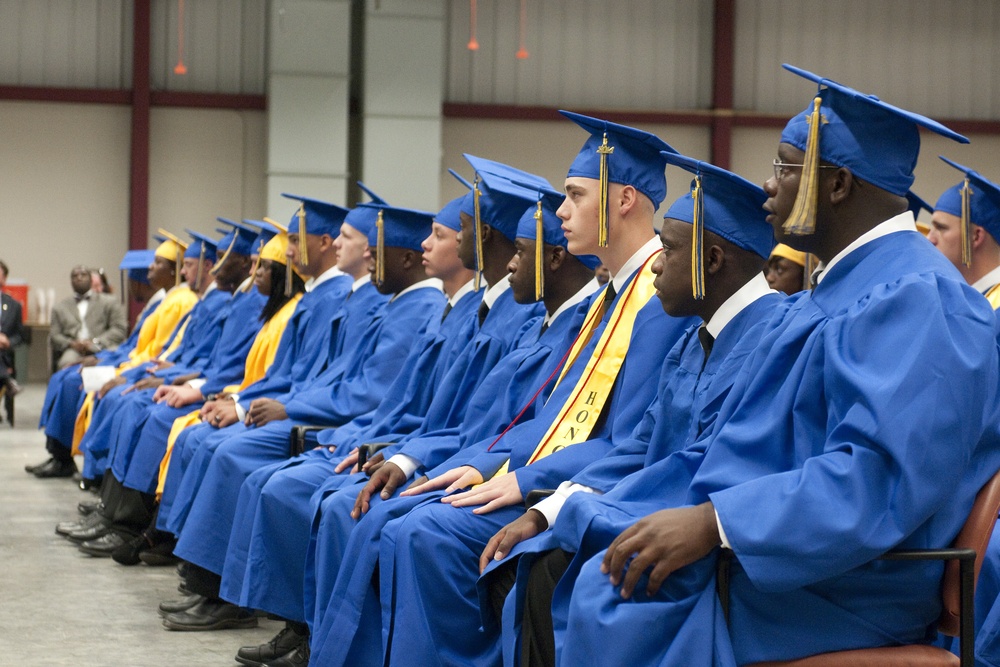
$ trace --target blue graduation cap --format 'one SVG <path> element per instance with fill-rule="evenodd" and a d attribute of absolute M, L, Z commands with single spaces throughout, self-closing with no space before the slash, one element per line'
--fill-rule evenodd
<path fill-rule="evenodd" d="M 460 213 L 463 201 L 465 200 L 465 195 L 452 200 L 445 205 L 435 216 L 434 221 L 457 232 L 460 231 L 461 226 L 460 219 Z"/>
<path fill-rule="evenodd" d="M 941 156 L 942 160 L 965 175 L 964 181 L 946 190 L 938 200 L 935 209 L 960 217 L 963 246 L 962 251 L 962 262 L 967 266 L 971 266 L 971 225 L 982 226 L 994 239 L 1000 242 L 1000 187 L 972 169 Z"/>
<path fill-rule="evenodd" d="M 925 236 L 929 233 L 930 228 L 928 224 L 919 220 L 919 216 L 922 211 L 926 211 L 932 214 L 934 209 L 924 200 L 911 190 L 908 190 L 905 196 L 908 203 L 908 209 L 913 215 L 916 226 Z"/>
<path fill-rule="evenodd" d="M 785 224 L 785 231 L 790 234 L 807 235 L 814 232 L 818 190 L 815 186 L 820 160 L 849 170 L 860 179 L 898 196 L 904 196 L 914 181 L 913 170 L 916 164 L 920 145 L 919 126 L 961 143 L 968 143 L 968 139 L 933 120 L 912 112 L 901 109 L 836 82 L 784 63 L 786 70 L 818 84 L 819 91 L 809 107 L 789 121 L 782 133 L 781 140 L 805 152 L 802 180 L 792 212 Z"/>
<path fill-rule="evenodd" d="M 360 204 L 350 210 L 344 221 L 363 235 L 368 236 L 375 226 L 380 206 L 374 203 Z"/>
<path fill-rule="evenodd" d="M 299 260 L 303 266 L 309 263 L 305 235 L 328 235 L 335 239 L 340 234 L 340 226 L 344 220 L 349 210 L 340 206 L 327 202 L 311 198 L 286 193 L 282 193 L 283 197 L 299 201 L 300 205 L 298 211 L 294 214 L 288 227 L 288 234 L 297 234 L 299 238 Z"/>
<path fill-rule="evenodd" d="M 449 168 L 448 171 L 451 175 L 468 189 L 471 190 L 473 186 L 470 182 L 453 169 Z"/>
<path fill-rule="evenodd" d="M 568 245 L 562 227 L 562 220 L 556 216 L 556 211 L 565 199 L 564 194 L 550 187 L 536 189 L 537 202 L 524 212 L 518 222 L 516 237 L 535 241 L 535 283 L 536 301 L 544 296 L 544 244 L 557 245 L 565 249 Z M 591 255 L 573 256 L 590 269 L 595 269 L 600 263 L 599 259 Z"/>
<path fill-rule="evenodd" d="M 184 259 L 201 259 L 209 258 L 214 262 L 216 258 L 217 246 L 217 241 L 201 233 L 188 229 L 184 230 L 192 237 L 193 242 L 189 244 L 184 253 Z"/>
<path fill-rule="evenodd" d="M 472 217 L 474 221 L 475 251 L 475 284 L 477 292 L 481 284 L 483 255 L 481 225 L 488 224 L 513 243 L 516 236 L 518 222 L 526 207 L 535 203 L 537 190 L 541 188 L 553 189 L 551 185 L 543 178 L 499 162 L 464 154 L 466 159 L 476 172 L 472 190 L 462 201 L 459 211 Z M 528 183 L 530 188 L 515 183 L 514 178 L 520 183 Z"/>
<path fill-rule="evenodd" d="M 655 210 L 666 197 L 667 188 L 664 174 L 665 164 L 661 156 L 662 152 L 677 152 L 672 147 L 651 133 L 626 126 L 568 111 L 559 112 L 591 134 L 568 170 L 567 177 L 580 177 L 600 180 L 599 237 L 599 246 L 606 247 L 608 243 L 608 183 L 615 183 L 632 186 L 651 200 Z"/>
<path fill-rule="evenodd" d="M 707 229 L 739 247 L 759 255 L 763 261 L 768 258 L 775 244 L 772 227 L 766 220 L 767 213 L 762 208 L 768 197 L 762 188 L 733 173 L 710 164 L 680 154 L 664 152 L 663 156 L 666 162 L 693 173 L 692 191 L 678 199 L 668 210 L 664 217 L 679 220 L 693 225 L 692 262 L 694 299 L 704 299 L 703 230 Z"/>
<path fill-rule="evenodd" d="M 250 256 L 259 231 L 243 223 L 219 217 L 216 219 L 232 228 L 224 231 L 224 236 L 218 241 L 217 248 L 222 250 L 222 255 L 210 272 L 215 276 L 219 271 L 231 254 Z"/>
<path fill-rule="evenodd" d="M 388 205 L 388 202 L 378 195 L 361 181 L 357 181 L 356 183 L 359 188 L 372 200 L 371 203 L 379 205 Z"/>
<path fill-rule="evenodd" d="M 271 221 L 267 220 L 259 220 L 242 219 L 243 225 L 255 228 L 255 237 L 251 243 L 250 255 L 259 255 L 263 245 L 279 232 L 279 229 L 273 225 Z"/>
<path fill-rule="evenodd" d="M 380 286 L 384 281 L 385 255 L 385 247 L 397 247 L 420 251 L 421 244 L 430 234 L 434 215 L 430 212 L 386 206 L 373 207 L 376 211 L 376 223 L 368 233 L 368 244 L 376 249 L 376 271 L 375 282 Z"/>
<path fill-rule="evenodd" d="M 148 271 L 150 266 L 153 262 L 155 255 L 155 250 L 149 249 L 139 249 L 135 250 L 127 250 L 119 266 L 119 270 L 123 271 L 127 271 L 129 279 L 148 285 Z"/>

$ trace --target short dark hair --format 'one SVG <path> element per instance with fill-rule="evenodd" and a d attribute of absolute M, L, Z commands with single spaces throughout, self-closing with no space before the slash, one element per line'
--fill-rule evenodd
<path fill-rule="evenodd" d="M 8 266 L 4 261 L 0 260 L 0 270 L 2 270 L 5 278 L 10 276 L 9 275 L 9 270 Z"/>

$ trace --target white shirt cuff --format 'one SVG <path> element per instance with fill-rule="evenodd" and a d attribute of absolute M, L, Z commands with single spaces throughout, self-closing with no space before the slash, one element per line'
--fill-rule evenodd
<path fill-rule="evenodd" d="M 581 491 L 591 493 L 595 492 L 592 488 L 587 486 L 570 482 L 563 482 L 556 490 L 553 494 L 533 505 L 531 509 L 539 511 L 545 518 L 548 524 L 546 530 L 551 529 L 555 522 L 557 517 L 567 498 L 574 493 Z"/>
<path fill-rule="evenodd" d="M 234 402 L 235 409 L 239 422 L 244 422 L 246 415 L 246 411 L 243 407 L 239 402 L 239 394 L 233 394 L 229 396 Z"/>
<path fill-rule="evenodd" d="M 408 480 L 420 466 L 420 462 L 414 458 L 404 454 L 398 453 L 389 458 L 388 462 L 393 464 L 400 468 L 406 476 Z"/>
<path fill-rule="evenodd" d="M 714 511 L 715 514 L 717 526 L 721 540 L 721 546 L 730 550 L 731 546 L 728 540 L 717 511 Z"/>
<path fill-rule="evenodd" d="M 193 379 L 187 382 L 186 384 L 191 387 L 199 391 L 203 385 L 204 386 L 207 382 L 207 378 L 196 378 L 198 379 Z"/>

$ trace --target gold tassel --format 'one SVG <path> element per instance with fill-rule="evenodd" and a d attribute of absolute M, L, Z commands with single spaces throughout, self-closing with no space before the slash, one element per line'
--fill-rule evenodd
<path fill-rule="evenodd" d="M 544 271 L 543 267 L 544 261 L 544 232 L 542 206 L 542 201 L 538 200 L 537 207 L 534 216 L 536 224 L 535 265 L 535 291 L 536 301 L 541 300 L 544 296 Z"/>
<path fill-rule="evenodd" d="M 308 265 L 309 261 L 307 248 L 306 229 L 306 215 L 303 204 L 302 206 L 301 204 L 298 212 L 299 232 L 298 240 L 300 260 L 299 261 L 300 265 L 304 266 Z"/>
<path fill-rule="evenodd" d="M 819 135 L 820 127 L 822 120 L 820 110 L 822 99 L 817 96 L 813 102 L 813 110 L 808 118 L 809 128 L 801 179 L 796 199 L 791 213 L 783 226 L 784 231 L 790 235 L 804 236 L 813 234 L 815 230 L 816 216 L 818 200 Z"/>
<path fill-rule="evenodd" d="M 614 147 L 608 145 L 607 135 L 605 131 L 601 145 L 596 151 L 600 155 L 599 180 L 600 199 L 599 204 L 599 227 L 598 246 L 607 247 L 609 243 L 609 197 L 608 193 L 609 183 L 609 173 L 607 161 L 609 155 L 613 153 Z"/>
<path fill-rule="evenodd" d="M 700 176 L 696 176 L 692 193 L 694 208 L 693 218 L 692 259 L 691 265 L 692 269 L 692 279 L 693 297 L 697 300 L 701 300 L 705 297 L 704 256 L 703 251 L 704 243 L 703 239 L 704 223 L 704 195 L 701 183 Z"/>
<path fill-rule="evenodd" d="M 238 235 L 234 232 L 233 240 L 228 248 L 227 247 L 221 259 L 219 259 L 210 271 L 210 274 L 214 276 L 220 271 L 223 264 L 229 256 L 232 249 L 235 245 L 238 239 Z"/>
<path fill-rule="evenodd" d="M 972 260 L 972 231 L 971 210 L 971 196 L 974 194 L 970 187 L 968 178 L 966 178 L 961 192 L 961 211 L 960 232 L 962 240 L 962 262 L 964 266 L 970 267 Z"/>
<path fill-rule="evenodd" d="M 205 244 L 203 241 L 199 241 L 200 245 L 199 258 L 196 276 L 195 279 L 195 287 L 191 288 L 197 293 L 201 290 L 203 262 L 205 257 Z"/>
<path fill-rule="evenodd" d="M 815 271 L 817 266 L 817 260 L 816 256 L 810 253 L 805 253 L 805 263 L 803 271 L 803 290 L 810 290 L 813 286 L 812 279 L 812 275 Z"/>
<path fill-rule="evenodd" d="M 251 268 L 250 273 L 251 280 L 247 281 L 245 285 L 242 288 L 241 292 L 247 292 L 254 287 L 254 281 L 256 272 L 260 265 L 260 259 L 259 252 Z"/>
<path fill-rule="evenodd" d="M 376 267 L 376 285 L 383 285 L 385 278 L 385 234 L 383 212 L 380 208 L 378 215 L 376 224 L 377 230 Z"/>
<path fill-rule="evenodd" d="M 284 293 L 286 297 L 290 297 L 292 295 L 293 281 L 293 275 L 294 269 L 292 263 L 285 264 L 285 278 Z"/>
<path fill-rule="evenodd" d="M 480 179 L 477 173 L 473 185 L 475 253 L 474 289 L 478 292 L 482 284 L 483 258 L 482 225 L 480 211 L 480 200 L 481 192 L 479 188 Z"/>

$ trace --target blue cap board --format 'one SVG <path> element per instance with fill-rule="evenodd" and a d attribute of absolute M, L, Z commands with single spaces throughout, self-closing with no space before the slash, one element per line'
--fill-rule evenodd
<path fill-rule="evenodd" d="M 924 200 L 911 190 L 908 190 L 905 196 L 908 202 L 908 209 L 912 212 L 915 220 L 923 210 L 929 213 L 933 213 L 933 208 Z"/>
<path fill-rule="evenodd" d="M 516 236 L 517 225 L 521 215 L 527 206 L 535 203 L 537 187 L 553 188 L 544 178 L 492 160 L 464 154 L 466 159 L 474 169 L 479 180 L 479 219 L 481 223 L 490 225 L 512 242 Z M 471 196 L 472 210 L 468 207 L 469 198 L 463 201 L 462 212 L 475 218 L 475 196 Z M 530 188 L 514 183 L 515 177 L 519 182 L 530 184 Z"/>
<path fill-rule="evenodd" d="M 381 211 L 384 233 L 384 246 L 405 248 L 418 251 L 422 251 L 421 244 L 431 233 L 431 225 L 434 216 L 431 212 L 387 206 L 372 206 L 376 222 Z M 378 242 L 378 232 L 377 225 L 373 224 L 368 234 L 369 245 L 375 248 Z"/>
<path fill-rule="evenodd" d="M 625 185 L 630 185 L 650 199 L 657 209 L 666 196 L 665 164 L 661 152 L 677 152 L 672 147 L 651 133 L 634 128 L 568 111 L 559 112 L 591 134 L 568 169 L 567 177 L 601 179 L 601 158 L 606 156 L 607 182 Z"/>
<path fill-rule="evenodd" d="M 240 255 L 249 256 L 253 248 L 253 244 L 258 234 L 258 230 L 251 227 L 243 223 L 220 217 L 217 220 L 232 227 L 218 243 L 218 248 L 226 255 L 232 253 Z"/>
<path fill-rule="evenodd" d="M 451 175 L 468 189 L 471 190 L 472 188 L 472 183 L 470 182 L 453 169 L 449 168 L 448 171 Z"/>
<path fill-rule="evenodd" d="M 155 251 L 150 249 L 139 249 L 135 250 L 127 250 L 119 266 L 119 270 L 127 270 L 140 269 L 147 270 L 154 261 Z"/>
<path fill-rule="evenodd" d="M 967 223 L 983 227 L 994 239 L 1000 242 L 1000 186 L 984 177 L 976 171 L 946 158 L 940 158 L 966 176 L 963 182 L 951 187 L 942 194 L 935 206 L 935 210 L 962 217 L 962 204 L 963 194 L 967 193 L 969 213 Z"/>
<path fill-rule="evenodd" d="M 377 194 L 371 189 L 365 185 L 362 181 L 357 181 L 356 183 L 359 188 L 371 199 L 371 203 L 379 205 L 388 205 L 388 202 Z"/>
<path fill-rule="evenodd" d="M 538 211 L 538 202 L 541 206 L 543 243 L 567 248 L 567 242 L 562 227 L 562 220 L 556 216 L 556 212 L 566 196 L 552 187 L 537 190 L 537 201 L 535 205 L 531 206 L 524 212 L 519 220 L 516 235 L 519 238 L 537 241 L 538 233 L 538 222 L 536 218 Z M 600 264 L 600 260 L 592 255 L 574 256 L 589 268 L 594 269 Z"/>
<path fill-rule="evenodd" d="M 914 171 L 920 147 L 919 126 L 961 143 L 968 143 L 968 139 L 931 119 L 899 108 L 834 81 L 784 63 L 786 70 L 818 84 L 819 112 L 821 120 L 819 127 L 819 159 L 848 170 L 860 179 L 899 196 L 904 196 L 914 182 Z M 782 132 L 781 141 L 807 152 L 811 116 L 815 113 L 814 101 L 801 113 L 791 119 Z"/>
<path fill-rule="evenodd" d="M 340 206 L 327 202 L 311 198 L 285 193 L 281 193 L 283 197 L 301 202 L 300 211 L 305 215 L 305 233 L 312 235 L 329 235 L 335 238 L 339 235 L 339 227 L 344 220 L 349 210 Z M 299 234 L 300 217 L 299 212 L 292 216 L 288 230 L 288 234 Z"/>
<path fill-rule="evenodd" d="M 694 241 L 692 249 L 692 259 L 695 278 L 693 288 L 695 298 L 702 298 L 704 294 L 703 243 L 702 230 L 708 230 L 741 248 L 759 255 L 763 261 L 769 256 L 775 244 L 772 226 L 766 221 L 767 213 L 761 208 L 768 197 L 762 188 L 733 173 L 702 161 L 678 154 L 664 152 L 666 162 L 696 175 L 691 190 L 671 205 L 664 217 L 694 225 Z"/>
<path fill-rule="evenodd" d="M 186 229 L 185 231 L 192 237 L 193 241 L 184 252 L 184 258 L 205 259 L 216 260 L 217 245 L 217 241 L 208 237 L 201 233 Z"/>

